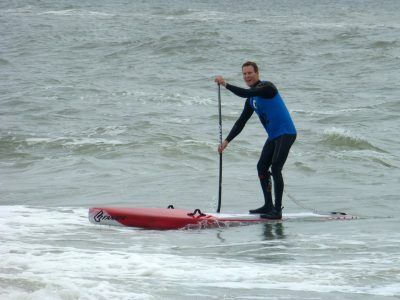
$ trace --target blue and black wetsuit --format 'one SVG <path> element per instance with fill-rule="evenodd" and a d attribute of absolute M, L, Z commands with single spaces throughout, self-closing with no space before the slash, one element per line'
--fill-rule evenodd
<path fill-rule="evenodd" d="M 226 139 L 230 143 L 242 130 L 247 122 L 255 111 L 268 135 L 268 138 L 263 148 L 257 167 L 258 173 L 265 199 L 265 205 L 261 208 L 250 212 L 256 213 L 262 213 L 271 211 L 274 207 L 280 213 L 282 204 L 282 196 L 284 187 L 284 183 L 282 175 L 282 169 L 289 153 L 289 151 L 296 138 L 297 132 L 289 113 L 277 89 L 273 83 L 266 81 L 260 81 L 248 90 L 227 84 L 226 88 L 238 96 L 243 98 L 247 98 L 242 113 L 232 128 Z M 274 181 L 275 206 L 272 205 L 270 173 L 272 174 Z M 268 171 L 271 167 L 271 173 Z"/>

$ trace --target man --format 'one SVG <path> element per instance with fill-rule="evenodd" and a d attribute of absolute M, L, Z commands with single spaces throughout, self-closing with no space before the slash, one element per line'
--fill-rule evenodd
<path fill-rule="evenodd" d="M 242 113 L 223 142 L 218 148 L 219 153 L 223 152 L 228 145 L 242 130 L 248 120 L 255 111 L 268 135 L 268 138 L 263 148 L 257 167 L 258 174 L 264 196 L 265 204 L 261 207 L 250 211 L 250 213 L 261 214 L 261 217 L 271 219 L 282 219 L 282 199 L 284 184 L 282 173 L 282 169 L 289 153 L 289 151 L 296 138 L 297 133 L 295 127 L 288 111 L 277 89 L 274 84 L 268 81 L 260 81 L 258 67 L 256 63 L 252 62 L 247 62 L 242 65 L 242 72 L 244 81 L 251 89 L 245 89 L 237 87 L 227 83 L 222 76 L 217 76 L 214 81 L 225 87 L 236 95 L 243 98 L 247 98 Z M 271 173 L 273 178 L 274 185 L 275 205 L 272 201 L 271 184 Z"/>

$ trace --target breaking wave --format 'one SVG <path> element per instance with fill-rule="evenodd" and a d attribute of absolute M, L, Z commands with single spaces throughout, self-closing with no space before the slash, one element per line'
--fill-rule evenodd
<path fill-rule="evenodd" d="M 339 147 L 347 149 L 360 150 L 372 150 L 380 152 L 387 152 L 377 147 L 372 144 L 365 138 L 357 136 L 347 130 L 338 128 L 331 128 L 325 130 L 323 136 L 323 141 L 326 145 L 335 147 Z"/>

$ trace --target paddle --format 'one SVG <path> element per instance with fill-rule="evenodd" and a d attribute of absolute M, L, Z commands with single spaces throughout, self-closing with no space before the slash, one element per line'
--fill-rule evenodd
<path fill-rule="evenodd" d="M 220 213 L 221 207 L 222 184 L 222 150 L 219 154 L 219 191 L 218 204 L 217 213 Z M 218 98 L 219 118 L 219 132 L 220 146 L 222 146 L 222 124 L 221 105 L 221 91 L 220 84 L 218 84 Z"/>

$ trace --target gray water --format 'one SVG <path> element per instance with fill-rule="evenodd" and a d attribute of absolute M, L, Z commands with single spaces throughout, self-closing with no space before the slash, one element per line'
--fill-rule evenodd
<path fill-rule="evenodd" d="M 0 299 L 398 299 L 400 295 L 400 236 L 399 227 L 400 161 L 399 138 L 400 2 L 396 0 L 370 1 L 287 0 L 265 1 L 26 1 L 0 2 Z M 345 211 L 361 218 L 349 221 L 324 221 L 290 220 L 276 223 L 207 230 L 154 231 L 93 225 L 87 221 L 87 209 L 92 206 L 166 207 L 170 204 L 182 208 L 215 211 L 218 191 L 218 119 L 217 88 L 213 82 L 214 75 L 221 74 L 232 84 L 243 86 L 240 67 L 246 59 L 259 63 L 262 79 L 274 82 L 283 96 L 298 129 L 298 137 L 284 169 L 287 192 L 294 200 L 284 197 L 285 212 L 303 212 L 309 209 Z M 254 115 L 241 134 L 229 146 L 224 154 L 222 211 L 242 213 L 261 204 L 262 198 L 255 167 L 267 135 Z M 243 108 L 243 100 L 222 89 L 223 132 L 225 137 Z"/>

